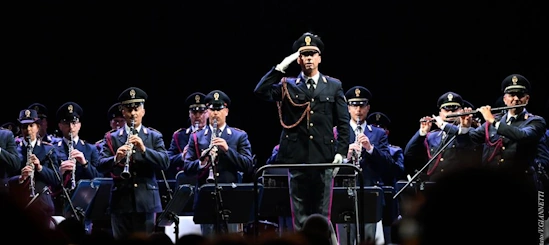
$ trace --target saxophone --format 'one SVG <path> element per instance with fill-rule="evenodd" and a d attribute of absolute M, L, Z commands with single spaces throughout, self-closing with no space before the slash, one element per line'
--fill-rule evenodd
<path fill-rule="evenodd" d="M 31 144 L 31 140 L 30 136 L 27 136 L 27 159 L 26 166 L 31 166 L 32 168 L 32 170 L 29 175 L 29 182 L 30 198 L 35 197 L 35 186 L 34 171 L 35 167 L 33 163 L 32 163 L 30 159 L 33 153 L 33 147 Z"/>
<path fill-rule="evenodd" d="M 71 174 L 71 185 L 70 190 L 74 190 L 76 187 L 76 179 L 75 175 L 76 169 L 76 163 L 75 159 L 71 156 L 71 154 L 74 149 L 74 136 L 72 132 L 69 132 L 69 136 L 70 140 L 68 146 L 68 160 L 70 160 L 74 162 L 75 164 Z"/>
<path fill-rule="evenodd" d="M 213 163 L 214 165 L 216 159 L 215 158 L 217 151 L 217 146 L 213 145 L 213 141 L 217 136 L 218 130 L 217 119 L 214 119 L 213 121 L 211 137 L 209 149 L 210 159 L 211 163 L 209 167 L 209 174 L 207 179 L 206 180 L 207 183 L 214 183 L 215 179 L 213 169 Z"/>
<path fill-rule="evenodd" d="M 129 142 L 130 137 L 134 135 L 135 133 L 135 119 L 132 118 L 130 127 L 130 131 L 127 137 L 126 145 L 130 145 L 130 149 L 126 152 L 125 163 L 124 168 L 120 176 L 123 179 L 127 179 L 131 178 L 131 174 L 129 171 L 129 169 L 130 159 L 133 152 L 133 144 Z"/>

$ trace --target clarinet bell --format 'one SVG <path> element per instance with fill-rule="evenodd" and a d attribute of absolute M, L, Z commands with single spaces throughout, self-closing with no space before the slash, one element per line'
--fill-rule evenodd
<path fill-rule="evenodd" d="M 124 169 L 122 173 L 121 172 L 120 176 L 122 179 L 127 179 L 131 178 L 131 173 L 129 171 L 129 166 L 127 163 L 124 167 Z"/>

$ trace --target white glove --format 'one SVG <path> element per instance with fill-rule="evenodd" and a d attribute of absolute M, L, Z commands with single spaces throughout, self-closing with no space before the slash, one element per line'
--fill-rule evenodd
<path fill-rule="evenodd" d="M 285 71 L 291 63 L 296 61 L 300 54 L 299 52 L 296 52 L 287 57 L 280 63 L 275 67 L 275 69 L 283 73 L 285 73 Z"/>
<path fill-rule="evenodd" d="M 341 154 L 337 153 L 334 157 L 334 161 L 332 163 L 336 164 L 340 164 L 343 163 L 343 158 Z"/>
<path fill-rule="evenodd" d="M 341 154 L 337 153 L 334 157 L 334 161 L 331 163 L 335 164 L 339 164 L 343 163 L 343 158 Z M 332 178 L 335 178 L 337 174 L 338 173 L 340 168 L 338 167 L 334 169 L 332 173 Z"/>

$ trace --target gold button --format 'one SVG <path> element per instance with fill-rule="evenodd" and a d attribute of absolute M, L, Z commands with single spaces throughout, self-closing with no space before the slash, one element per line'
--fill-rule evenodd
<path fill-rule="evenodd" d="M 312 98 L 311 101 L 314 102 L 314 98 Z"/>
<path fill-rule="evenodd" d="M 137 188 L 138 186 L 137 182 L 135 185 L 134 183 L 134 187 Z"/>
<path fill-rule="evenodd" d="M 333 142 L 333 140 L 329 140 L 331 141 L 332 144 Z"/>
<path fill-rule="evenodd" d="M 491 134 L 490 137 L 493 137 L 494 135 L 495 134 Z"/>
<path fill-rule="evenodd" d="M 452 146 L 452 148 L 455 148 L 456 147 L 454 143 Z"/>
<path fill-rule="evenodd" d="M 313 136 L 312 135 L 308 138 L 313 139 Z"/>
<path fill-rule="evenodd" d="M 326 100 L 329 100 L 329 97 L 327 97 Z"/>
<path fill-rule="evenodd" d="M 286 138 L 289 138 L 289 135 L 285 135 Z"/>
<path fill-rule="evenodd" d="M 295 97 L 298 98 L 299 97 L 296 93 Z"/>
<path fill-rule="evenodd" d="M 504 146 L 500 149 L 505 150 L 505 147 Z"/>
<path fill-rule="evenodd" d="M 504 159 L 500 159 L 500 162 L 504 162 Z"/>
<path fill-rule="evenodd" d="M 440 158 L 441 163 L 443 160 L 444 162 L 444 158 Z"/>
<path fill-rule="evenodd" d="M 441 169 L 440 172 L 444 172 L 444 169 Z"/>
<path fill-rule="evenodd" d="M 308 124 L 311 126 L 309 127 L 313 127 L 313 123 Z"/>
<path fill-rule="evenodd" d="M 311 109 L 310 114 L 314 114 L 314 110 L 313 112 Z"/>

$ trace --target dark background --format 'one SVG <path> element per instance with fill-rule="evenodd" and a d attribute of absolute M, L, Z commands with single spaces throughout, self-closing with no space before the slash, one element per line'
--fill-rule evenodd
<path fill-rule="evenodd" d="M 500 84 L 504 77 L 513 73 L 523 74 L 531 81 L 533 89 L 529 110 L 539 115 L 544 111 L 547 98 L 548 67 L 547 50 L 549 40 L 546 36 L 549 25 L 546 8 L 540 2 L 456 3 L 397 1 L 330 1 L 323 3 L 312 1 L 80 1 L 18 1 L 4 10 L 7 18 L 3 35 L 5 54 L 1 122 L 16 121 L 18 112 L 34 102 L 44 103 L 50 111 L 50 128 L 56 129 L 55 112 L 62 103 L 73 100 L 84 108 L 82 138 L 95 143 L 108 130 L 107 111 L 122 90 L 130 86 L 140 87 L 149 94 L 144 124 L 162 132 L 168 145 L 173 131 L 188 126 L 188 111 L 183 105 L 184 99 L 194 91 L 208 92 L 217 88 L 225 91 L 233 101 L 228 120 L 229 125 L 248 131 L 254 154 L 263 162 L 269 156 L 272 148 L 277 143 L 280 130 L 275 104 L 261 101 L 253 95 L 254 86 L 268 70 L 290 54 L 293 41 L 306 31 L 311 31 L 321 36 L 326 46 L 320 70 L 324 74 L 341 79 L 346 90 L 356 85 L 366 86 L 374 94 L 371 110 L 385 112 L 393 121 L 390 142 L 403 147 L 418 128 L 418 119 L 437 112 L 436 103 L 439 96 L 448 91 L 457 92 L 477 106 L 492 105 L 501 94 Z M 295 77 L 299 71 L 296 64 L 287 72 Z"/>

